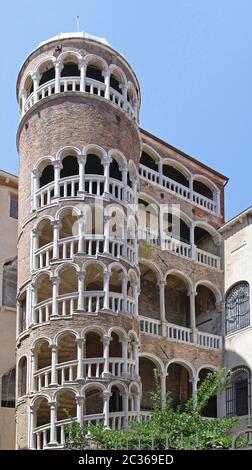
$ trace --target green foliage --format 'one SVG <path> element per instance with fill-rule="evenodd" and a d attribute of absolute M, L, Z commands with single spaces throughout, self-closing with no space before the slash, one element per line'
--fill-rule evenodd
<path fill-rule="evenodd" d="M 89 428 L 89 433 L 94 441 L 98 443 L 101 448 L 110 450 L 113 449 L 174 449 L 178 450 L 183 449 L 189 450 L 196 449 L 227 449 L 231 448 L 232 439 L 230 431 L 237 422 L 237 418 L 221 418 L 217 419 L 203 418 L 201 415 L 210 398 L 218 393 L 222 392 L 227 386 L 229 379 L 224 370 L 212 373 L 209 373 L 207 377 L 198 389 L 197 394 L 187 402 L 183 410 L 179 406 L 175 410 L 171 404 L 171 399 L 168 393 L 162 400 L 159 379 L 155 370 L 156 387 L 152 395 L 153 410 L 151 418 L 140 423 L 134 423 L 129 430 L 116 431 L 103 429 L 102 425 L 95 426 L 90 424 Z M 75 439 L 73 434 L 72 438 Z"/>

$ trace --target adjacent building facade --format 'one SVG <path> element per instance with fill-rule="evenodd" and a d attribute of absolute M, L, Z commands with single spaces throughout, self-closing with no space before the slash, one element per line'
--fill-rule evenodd
<path fill-rule="evenodd" d="M 16 319 L 17 262 L 17 222 L 18 214 L 17 210 L 18 192 L 18 181 L 17 177 L 0 170 L 0 343 L 1 347 L 0 352 L 0 425 L 1 429 L 0 436 L 0 450 L 7 449 L 15 447 L 15 370 L 16 366 L 15 351 Z"/>

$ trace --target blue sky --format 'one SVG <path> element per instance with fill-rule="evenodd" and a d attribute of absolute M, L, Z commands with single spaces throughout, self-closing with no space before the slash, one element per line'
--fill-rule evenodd
<path fill-rule="evenodd" d="M 129 0 L 122 2 L 115 0 L 73 0 L 14 1 L 1 3 L 1 53 L 2 65 L 0 73 L 2 149 L 0 156 L 0 168 L 16 174 L 18 169 L 15 135 L 19 119 L 15 95 L 15 84 L 18 71 L 27 54 L 40 42 L 60 32 L 76 31 L 76 15 L 80 15 L 80 29 L 107 39 L 113 47 L 124 54 L 134 69 L 140 82 L 142 93 L 141 126 L 173 145 L 226 175 L 230 178 L 226 191 L 226 220 L 252 203 L 251 185 L 252 166 L 251 149 L 252 127 L 252 0 Z"/>

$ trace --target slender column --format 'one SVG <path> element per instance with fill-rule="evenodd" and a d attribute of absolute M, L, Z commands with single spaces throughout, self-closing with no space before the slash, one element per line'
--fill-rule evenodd
<path fill-rule="evenodd" d="M 52 282 L 52 317 L 58 315 L 58 302 L 57 300 L 59 283 L 59 279 L 56 275 L 51 278 Z"/>
<path fill-rule="evenodd" d="M 41 75 L 40 76 L 39 72 L 35 72 L 32 77 L 33 81 L 33 88 L 34 92 L 33 90 L 34 96 L 34 105 L 38 100 L 38 95 L 37 91 L 39 86 L 39 83 Z"/>
<path fill-rule="evenodd" d="M 133 298 L 135 303 L 134 308 L 134 312 L 135 316 L 138 316 L 138 299 L 139 293 L 140 293 L 138 289 L 138 285 L 137 282 L 132 282 L 131 284 L 133 291 Z"/>
<path fill-rule="evenodd" d="M 122 233 L 123 237 L 122 237 L 123 239 L 123 245 L 122 254 L 124 258 L 127 258 L 127 218 L 124 219 L 126 220 L 124 220 L 122 225 L 123 229 L 123 235 Z"/>
<path fill-rule="evenodd" d="M 127 310 L 127 289 L 128 277 L 126 273 L 123 273 L 121 278 L 122 284 L 122 294 L 123 298 L 122 303 L 122 311 L 128 313 Z"/>
<path fill-rule="evenodd" d="M 57 347 L 54 343 L 50 346 L 51 350 L 51 378 L 50 387 L 53 387 L 58 386 L 57 373 L 56 367 L 57 361 Z"/>
<path fill-rule="evenodd" d="M 127 111 L 127 85 L 123 85 L 122 87 L 123 103 L 123 107 L 124 111 L 128 112 Z"/>
<path fill-rule="evenodd" d="M 197 402 L 197 385 L 198 379 L 195 377 L 193 377 L 190 381 L 190 382 L 192 385 L 192 393 L 194 406 L 196 406 Z"/>
<path fill-rule="evenodd" d="M 17 301 L 16 319 L 16 337 L 17 339 L 19 335 L 22 331 L 21 330 L 20 313 L 20 307 L 21 309 L 20 303 L 21 302 Z"/>
<path fill-rule="evenodd" d="M 127 203 L 127 176 L 128 172 L 127 168 L 120 168 L 120 170 L 122 174 L 123 191 L 122 192 L 122 201 L 123 203 Z"/>
<path fill-rule="evenodd" d="M 108 71 L 104 73 L 105 90 L 105 98 L 108 100 L 110 100 L 110 75 L 109 71 Z"/>
<path fill-rule="evenodd" d="M 104 426 L 105 430 L 108 429 L 110 429 L 109 424 L 109 400 L 111 395 L 110 392 L 105 391 L 104 393 L 103 391 L 103 406 L 104 422 Z"/>
<path fill-rule="evenodd" d="M 215 196 L 216 208 L 217 214 L 220 214 L 221 210 L 220 212 L 220 190 L 217 190 Z"/>
<path fill-rule="evenodd" d="M 50 405 L 50 441 L 48 445 L 51 446 L 53 446 L 58 445 L 56 435 L 56 427 L 57 411 L 56 402 L 51 402 Z"/>
<path fill-rule="evenodd" d="M 128 394 L 124 393 L 122 396 L 123 406 L 124 417 L 123 420 L 123 428 L 128 428 Z"/>
<path fill-rule="evenodd" d="M 56 61 L 55 64 L 55 93 L 60 93 L 60 77 L 62 68 L 62 64 Z"/>
<path fill-rule="evenodd" d="M 103 343 L 103 353 L 104 365 L 103 378 L 109 378 L 111 374 L 110 375 L 109 366 L 109 347 L 111 339 L 110 337 L 106 336 L 104 336 Z"/>
<path fill-rule="evenodd" d="M 29 449 L 34 450 L 36 450 L 36 442 L 35 437 L 34 430 L 36 426 L 36 412 L 34 406 L 31 405 L 30 408 L 30 430 L 29 437 L 30 435 L 29 442 Z"/>
<path fill-rule="evenodd" d="M 133 359 L 135 363 L 135 374 L 137 378 L 139 375 L 139 359 L 138 352 L 139 344 L 137 342 L 133 342 L 133 346 L 132 344 L 133 350 Z"/>
<path fill-rule="evenodd" d="M 193 177 L 191 174 L 188 179 L 189 183 L 190 196 L 190 200 L 193 201 Z"/>
<path fill-rule="evenodd" d="M 140 417 L 141 403 L 141 398 L 140 394 L 137 394 L 135 397 L 135 410 L 137 413 L 137 421 L 140 422 L 141 416 Z"/>
<path fill-rule="evenodd" d="M 161 158 L 158 162 L 158 166 L 159 178 L 159 183 L 160 185 L 162 181 L 163 171 L 163 162 Z"/>
<path fill-rule="evenodd" d="M 109 216 L 104 216 L 104 236 L 105 240 L 104 241 L 104 254 L 109 254 L 109 247 L 110 229 L 110 223 L 111 217 Z"/>
<path fill-rule="evenodd" d="M 76 274 L 78 274 L 78 290 L 79 294 L 78 299 L 78 309 L 77 311 L 81 313 L 85 311 L 84 302 L 84 287 L 85 275 L 85 271 L 80 271 Z"/>
<path fill-rule="evenodd" d="M 166 283 L 165 281 L 161 281 L 157 284 L 159 285 L 159 290 L 160 308 L 160 320 L 166 322 L 165 307 L 165 287 Z"/>
<path fill-rule="evenodd" d="M 82 396 L 78 396 L 76 397 L 77 411 L 77 421 L 80 425 L 82 428 L 83 424 L 83 404 L 84 398 Z"/>
<path fill-rule="evenodd" d="M 37 196 L 36 194 L 39 188 L 39 173 L 37 169 L 33 169 L 35 170 L 32 170 L 32 183 L 33 191 L 32 204 L 33 202 L 32 210 L 35 211 L 38 207 L 38 203 Z"/>
<path fill-rule="evenodd" d="M 53 161 L 54 171 L 54 198 L 56 199 L 60 197 L 60 188 L 59 184 L 60 178 L 60 171 L 62 167 L 61 164 L 61 162 L 57 160 L 58 161 Z"/>
<path fill-rule="evenodd" d="M 85 192 L 85 169 L 86 159 L 86 155 L 79 155 L 79 188 L 78 195 L 83 195 Z"/>
<path fill-rule="evenodd" d="M 197 292 L 193 291 L 192 290 L 189 294 L 190 298 L 190 326 L 192 330 L 193 339 L 192 337 L 193 343 L 197 343 L 197 331 L 196 324 L 195 305 L 195 297 L 197 294 Z"/>
<path fill-rule="evenodd" d="M 31 325 L 35 324 L 35 314 L 36 296 L 36 285 L 33 281 L 31 284 L 31 314 L 30 319 Z"/>
<path fill-rule="evenodd" d="M 128 341 L 127 339 L 123 339 L 122 342 L 122 350 L 123 368 L 123 375 L 126 376 L 127 376 L 128 372 Z"/>
<path fill-rule="evenodd" d="M 35 392 L 34 374 L 36 369 L 36 363 L 35 348 L 31 348 L 31 360 L 30 377 L 30 383 L 29 388 L 31 393 Z"/>
<path fill-rule="evenodd" d="M 38 249 L 38 242 L 37 229 L 35 228 L 33 229 L 32 230 L 32 270 L 34 270 L 38 269 L 38 266 L 36 262 L 36 252 Z"/>
<path fill-rule="evenodd" d="M 109 183 L 109 172 L 111 159 L 109 158 L 103 161 L 104 171 L 105 180 L 104 191 L 103 197 L 110 198 Z"/>
<path fill-rule="evenodd" d="M 51 222 L 53 227 L 53 257 L 52 261 L 54 260 L 58 260 L 59 256 L 59 248 L 58 244 L 59 240 L 59 234 L 60 224 L 59 220 L 55 220 Z"/>
<path fill-rule="evenodd" d="M 21 92 L 22 104 L 22 111 L 21 109 L 22 117 L 25 113 L 25 106 L 27 99 L 27 93 L 25 89 L 24 88 Z"/>
<path fill-rule="evenodd" d="M 78 227 L 79 231 L 78 238 L 78 255 L 80 256 L 85 254 L 84 241 L 85 222 L 85 218 L 84 214 L 83 214 L 79 216 L 78 220 L 79 224 Z"/>
<path fill-rule="evenodd" d="M 166 375 L 165 373 L 161 373 L 160 376 L 160 381 L 161 395 L 162 405 L 164 404 L 164 400 L 166 396 Z"/>
<path fill-rule="evenodd" d="M 83 352 L 85 340 L 82 338 L 76 340 L 77 346 L 77 358 L 78 362 L 77 369 L 77 376 L 76 380 L 81 383 L 84 382 L 84 377 L 83 358 Z"/>
<path fill-rule="evenodd" d="M 109 303 L 109 281 L 111 274 L 111 272 L 108 272 L 108 271 L 104 273 L 103 280 L 104 299 L 103 309 L 106 310 L 110 310 Z"/>
<path fill-rule="evenodd" d="M 86 90 L 86 71 L 87 65 L 83 59 L 80 63 L 79 67 L 80 69 L 80 90 L 81 92 L 85 92 Z"/>
<path fill-rule="evenodd" d="M 193 222 L 191 222 L 190 229 L 190 236 L 191 252 L 191 258 L 194 259 L 195 259 L 195 253 L 196 255 L 195 249 L 196 251 L 195 240 L 195 226 Z"/>

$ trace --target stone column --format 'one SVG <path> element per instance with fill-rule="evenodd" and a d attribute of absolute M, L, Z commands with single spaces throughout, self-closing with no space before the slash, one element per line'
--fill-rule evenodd
<path fill-rule="evenodd" d="M 128 394 L 124 393 L 123 393 L 122 397 L 123 405 L 124 418 L 123 419 L 123 428 L 128 428 L 129 423 L 128 422 Z"/>
<path fill-rule="evenodd" d="M 38 269 L 38 264 L 36 261 L 36 252 L 38 249 L 38 238 L 37 229 L 35 228 L 33 229 L 32 230 L 32 270 L 34 270 Z"/>
<path fill-rule="evenodd" d="M 104 336 L 103 343 L 103 352 L 104 366 L 103 375 L 102 373 L 103 378 L 108 378 L 112 375 L 111 374 L 109 370 L 109 347 L 111 339 L 110 337 L 106 336 Z"/>
<path fill-rule="evenodd" d="M 83 404 L 84 398 L 81 396 L 76 396 L 77 412 L 77 422 L 81 425 L 79 426 L 83 427 Z"/>
<path fill-rule="evenodd" d="M 159 184 L 163 183 L 162 182 L 163 170 L 163 162 L 161 158 L 158 162 L 158 166 L 159 180 Z"/>
<path fill-rule="evenodd" d="M 191 222 L 190 229 L 190 236 L 191 254 L 191 258 L 195 260 L 196 258 L 196 254 L 195 237 L 195 226 L 193 222 Z"/>
<path fill-rule="evenodd" d="M 50 441 L 48 445 L 49 447 L 58 445 L 56 431 L 57 410 L 57 407 L 56 402 L 51 402 L 50 405 Z"/>
<path fill-rule="evenodd" d="M 106 71 L 104 74 L 105 91 L 105 98 L 108 100 L 110 100 L 110 75 L 109 71 Z"/>
<path fill-rule="evenodd" d="M 104 254 L 109 254 L 109 247 L 110 229 L 110 223 L 111 217 L 109 216 L 104 216 L 104 250 Z"/>
<path fill-rule="evenodd" d="M 60 222 L 59 220 L 55 220 L 51 222 L 51 223 L 53 227 L 53 256 L 52 261 L 57 261 L 59 258 L 59 244 L 58 246 L 59 240 L 59 236 Z"/>
<path fill-rule="evenodd" d="M 77 376 L 76 380 L 80 383 L 84 383 L 84 376 L 83 357 L 83 352 L 85 340 L 86 339 L 80 338 L 76 340 L 77 346 L 77 358 L 78 362 L 77 369 Z"/>
<path fill-rule="evenodd" d="M 165 281 L 161 281 L 158 283 L 159 289 L 160 309 L 160 320 L 166 322 L 165 307 L 165 287 L 166 283 Z"/>
<path fill-rule="evenodd" d="M 127 168 L 121 167 L 119 168 L 122 174 L 123 191 L 122 192 L 122 202 L 126 204 L 127 204 L 127 176 L 128 172 Z"/>
<path fill-rule="evenodd" d="M 140 394 L 137 394 L 135 397 L 135 409 L 137 413 L 137 421 L 140 422 L 141 418 L 140 414 L 141 408 L 141 398 Z"/>
<path fill-rule="evenodd" d="M 105 431 L 107 428 L 108 430 L 110 429 L 109 424 L 109 400 L 111 395 L 110 392 L 106 391 L 104 392 L 103 393 L 103 405 L 104 423 L 104 427 Z"/>
<path fill-rule="evenodd" d="M 104 297 L 103 310 L 110 310 L 109 303 L 109 282 L 111 274 L 111 272 L 105 271 L 103 277 L 103 283 Z"/>
<path fill-rule="evenodd" d="M 83 313 L 85 312 L 84 301 L 84 287 L 85 275 L 85 271 L 80 271 L 77 273 L 78 277 L 78 294 L 79 292 L 78 301 L 78 307 L 77 312 L 79 313 Z"/>
<path fill-rule="evenodd" d="M 54 343 L 50 346 L 51 350 L 51 378 L 50 387 L 54 387 L 58 386 L 57 373 L 56 367 L 57 361 L 57 347 Z"/>
<path fill-rule="evenodd" d="M 58 315 L 58 302 L 57 298 L 58 294 L 59 280 L 58 276 L 54 276 L 51 278 L 52 284 L 52 317 Z"/>
<path fill-rule="evenodd" d="M 193 177 L 191 174 L 188 179 L 189 183 L 190 196 L 190 200 L 193 201 Z"/>
<path fill-rule="evenodd" d="M 34 72 L 32 76 L 33 82 L 34 104 L 37 103 L 38 99 L 38 95 L 37 91 L 39 87 L 39 83 L 40 79 L 41 76 L 39 72 Z"/>
<path fill-rule="evenodd" d="M 36 352 L 35 348 L 31 348 L 31 359 L 30 376 L 30 381 L 29 388 L 31 393 L 35 392 L 35 385 L 34 374 L 36 370 L 36 359 L 35 352 Z"/>
<path fill-rule="evenodd" d="M 31 405 L 30 408 L 30 421 L 29 440 L 29 449 L 34 450 L 36 450 L 36 444 L 34 430 L 36 426 L 36 411 L 33 405 Z"/>
<path fill-rule="evenodd" d="M 79 230 L 78 239 L 78 251 L 77 255 L 80 256 L 86 255 L 85 254 L 85 245 L 84 241 L 85 223 L 85 216 L 86 215 L 82 214 L 78 217 L 79 226 L 78 224 L 78 232 Z"/>
<path fill-rule="evenodd" d="M 37 196 L 36 194 L 39 188 L 39 174 L 38 169 L 34 169 L 33 171 L 32 169 L 32 186 L 33 190 L 32 199 L 32 210 L 35 211 L 38 207 L 38 203 Z"/>
<path fill-rule="evenodd" d="M 193 343 L 197 344 L 197 332 L 196 323 L 195 304 L 195 298 L 198 292 L 192 291 L 189 293 L 190 299 L 190 326 L 192 330 L 192 339 Z"/>
<path fill-rule="evenodd" d="M 22 116 L 25 114 L 25 106 L 27 99 L 27 93 L 25 89 L 24 88 L 21 92 L 22 106 L 21 112 Z"/>
<path fill-rule="evenodd" d="M 122 311 L 126 313 L 128 313 L 127 310 L 127 289 L 128 277 L 126 273 L 122 273 L 121 279 L 122 283 L 122 297 L 123 295 L 122 304 Z"/>
<path fill-rule="evenodd" d="M 86 155 L 79 155 L 78 162 L 79 160 L 79 189 L 78 194 L 79 196 L 83 196 L 85 193 L 85 169 L 86 159 Z"/>
<path fill-rule="evenodd" d="M 164 405 L 164 401 L 166 396 L 166 375 L 165 373 L 161 373 L 160 376 L 160 382 L 161 394 L 162 406 Z"/>
<path fill-rule="evenodd" d="M 126 113 L 127 111 L 127 106 L 128 108 L 127 101 L 127 85 L 123 84 L 122 87 L 123 103 L 123 109 Z"/>
<path fill-rule="evenodd" d="M 197 385 L 198 379 L 195 377 L 193 377 L 190 381 L 190 382 L 192 385 L 192 392 L 194 407 L 197 405 Z"/>
<path fill-rule="evenodd" d="M 60 77 L 62 68 L 62 64 L 57 61 L 55 63 L 55 93 L 60 93 Z"/>
<path fill-rule="evenodd" d="M 81 92 L 85 92 L 86 90 L 86 73 L 87 65 L 84 60 L 82 60 L 79 65 L 80 71 L 80 90 Z"/>
<path fill-rule="evenodd" d="M 36 296 L 36 285 L 33 281 L 31 284 L 31 317 L 28 319 L 30 320 L 30 324 L 33 325 L 35 324 L 35 314 Z"/>
<path fill-rule="evenodd" d="M 62 169 L 61 163 L 58 159 L 57 161 L 53 161 L 54 171 L 54 199 L 58 199 L 60 196 L 60 184 L 59 186 L 60 178 L 60 173 L 61 167 Z"/>
<path fill-rule="evenodd" d="M 123 229 L 122 239 L 123 237 L 123 243 L 122 254 L 124 258 L 127 258 L 127 245 L 128 241 L 127 228 L 127 218 L 123 221 L 122 225 Z"/>
<path fill-rule="evenodd" d="M 135 362 L 135 374 L 137 378 L 139 375 L 139 359 L 138 352 L 139 344 L 137 342 L 133 342 L 132 346 L 133 350 L 133 359 Z"/>
<path fill-rule="evenodd" d="M 122 341 L 122 350 L 123 368 L 123 375 L 125 378 L 128 374 L 128 339 L 123 338 Z"/>
<path fill-rule="evenodd" d="M 108 199 L 110 198 L 109 181 L 110 177 L 109 176 L 109 172 L 111 159 L 107 159 L 103 161 L 104 171 L 105 182 L 104 187 L 104 192 L 103 197 L 107 198 Z"/>

